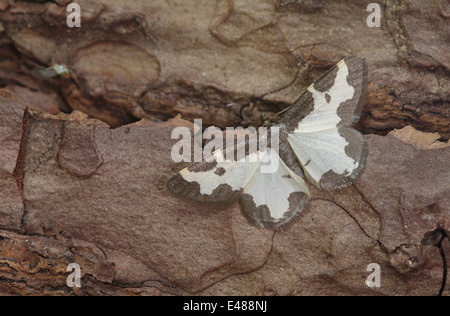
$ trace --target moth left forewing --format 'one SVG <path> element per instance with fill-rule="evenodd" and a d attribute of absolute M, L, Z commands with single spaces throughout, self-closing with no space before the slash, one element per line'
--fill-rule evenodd
<path fill-rule="evenodd" d="M 191 200 L 209 203 L 229 204 L 236 200 L 247 183 L 252 178 L 258 167 L 258 162 L 255 156 L 257 155 L 256 148 L 253 144 L 254 140 L 249 140 L 241 139 L 235 144 L 215 151 L 210 155 L 206 156 L 203 162 L 194 163 L 188 167 L 182 170 L 168 181 L 167 187 L 170 191 L 178 196 Z M 236 150 L 241 146 L 247 148 L 240 157 Z"/>
<path fill-rule="evenodd" d="M 364 61 L 356 57 L 350 57 L 340 62 L 324 76 L 314 83 L 299 100 L 302 100 L 302 109 L 290 109 L 282 120 L 283 127 L 287 134 L 287 139 L 294 153 L 301 165 L 309 181 L 322 189 L 331 190 L 344 187 L 352 183 L 363 172 L 368 152 L 367 145 L 362 135 L 350 127 L 354 123 L 359 119 L 364 104 L 366 73 Z M 296 110 L 303 114 L 297 120 L 293 120 L 296 116 Z"/>

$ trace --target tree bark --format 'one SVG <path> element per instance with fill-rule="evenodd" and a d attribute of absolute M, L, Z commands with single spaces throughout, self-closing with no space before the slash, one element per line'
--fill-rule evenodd
<path fill-rule="evenodd" d="M 0 5 L 0 89 L 0 130 L 0 294 L 13 295 L 229 295 L 319 295 L 437 295 L 445 281 L 450 248 L 450 165 L 450 53 L 448 35 L 450 8 L 448 1 L 387 0 L 381 5 L 381 27 L 368 27 L 367 3 L 363 1 L 327 0 L 106 1 L 80 0 L 81 28 L 67 26 L 69 0 L 41 1 L 4 1 Z M 365 173 L 352 187 L 329 193 L 312 188 L 313 198 L 305 212 L 289 226 L 279 231 L 255 229 L 244 220 L 237 204 L 227 207 L 203 207 L 178 200 L 166 191 L 165 182 L 183 167 L 170 159 L 172 129 L 181 126 L 193 128 L 192 121 L 201 117 L 204 127 L 260 126 L 269 121 L 278 123 L 278 113 L 289 106 L 306 88 L 338 61 L 349 55 L 364 57 L 368 66 L 368 93 L 362 117 L 356 128 L 364 133 L 371 149 Z M 365 270 L 372 262 L 382 266 L 382 288 L 369 289 L 365 282 L 370 273 Z M 82 272 L 82 288 L 69 288 L 66 283 L 68 264 L 77 262 Z M 439 232 L 440 242 L 429 241 Z M 448 285 L 441 294 L 449 295 Z"/>

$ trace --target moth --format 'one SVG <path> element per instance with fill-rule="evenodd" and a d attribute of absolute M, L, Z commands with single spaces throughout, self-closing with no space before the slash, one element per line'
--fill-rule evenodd
<path fill-rule="evenodd" d="M 367 73 L 364 59 L 352 56 L 342 60 L 307 89 L 285 112 L 279 125 L 279 151 L 269 148 L 263 152 L 259 149 L 247 149 L 245 153 L 247 158 L 253 156 L 261 158 L 231 161 L 227 160 L 207 161 L 195 163 L 179 172 L 168 181 L 167 189 L 180 197 L 186 198 L 208 204 L 223 204 L 232 203 L 238 199 L 243 213 L 251 223 L 259 227 L 278 229 L 289 223 L 303 211 L 307 205 L 310 195 L 305 179 L 320 189 L 329 191 L 343 188 L 351 184 L 363 173 L 368 153 L 368 146 L 362 134 L 352 127 L 360 118 L 365 100 Z M 279 159 L 279 168 L 273 173 L 262 173 L 263 160 Z M 213 155 L 222 158 L 236 150 L 234 146 L 215 151 Z"/>

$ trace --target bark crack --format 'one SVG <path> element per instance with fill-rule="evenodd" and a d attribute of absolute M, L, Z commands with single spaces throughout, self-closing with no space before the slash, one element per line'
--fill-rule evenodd
<path fill-rule="evenodd" d="M 445 239 L 450 239 L 446 232 L 442 229 L 438 229 L 434 231 L 427 233 L 424 237 L 422 241 L 422 245 L 432 245 L 438 249 L 442 259 L 443 265 L 443 277 L 441 287 L 439 291 L 438 296 L 443 296 L 446 286 L 447 282 L 448 270 L 448 265 L 446 255 L 442 244 Z"/>

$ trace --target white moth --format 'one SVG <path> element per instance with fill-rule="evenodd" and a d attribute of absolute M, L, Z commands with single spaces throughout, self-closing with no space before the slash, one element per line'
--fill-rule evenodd
<path fill-rule="evenodd" d="M 270 148 L 264 152 L 248 150 L 247 158 L 255 155 L 261 159 L 235 161 L 205 162 L 195 163 L 172 177 L 167 184 L 168 189 L 178 196 L 206 203 L 224 204 L 233 202 L 239 198 L 242 211 L 250 222 L 256 226 L 277 229 L 285 225 L 302 212 L 308 203 L 309 193 L 303 175 L 314 185 L 325 190 L 332 190 L 345 187 L 354 182 L 363 172 L 369 148 L 362 135 L 351 126 L 359 121 L 365 99 L 366 79 L 366 69 L 364 60 L 357 57 L 349 57 L 339 63 L 307 89 L 284 114 L 279 126 L 280 136 L 279 152 Z M 279 166 L 276 172 L 270 173 L 261 172 L 262 162 L 268 159 L 279 159 Z M 220 155 L 236 150 L 234 145 L 213 154 Z"/>

